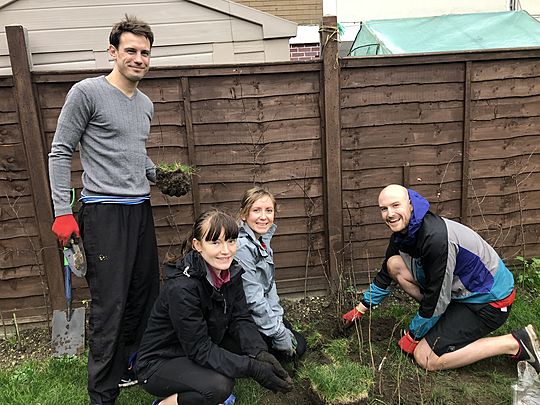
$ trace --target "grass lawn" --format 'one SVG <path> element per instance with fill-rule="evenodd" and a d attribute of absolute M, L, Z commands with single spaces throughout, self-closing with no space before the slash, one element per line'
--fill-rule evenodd
<path fill-rule="evenodd" d="M 419 367 L 397 347 L 398 331 L 407 325 L 417 306 L 401 294 L 396 294 L 368 315 L 355 327 L 344 330 L 340 327 L 339 316 L 345 308 L 341 308 L 337 299 L 310 297 L 297 301 L 284 301 L 287 317 L 307 337 L 309 348 L 304 358 L 299 361 L 288 363 L 286 367 L 294 377 L 294 390 L 287 394 L 273 394 L 247 379 L 239 379 L 234 390 L 238 405 L 303 404 L 421 404 L 511 404 L 511 386 L 517 379 L 516 364 L 506 356 L 488 359 L 462 369 L 429 373 Z M 77 405 L 87 404 L 86 383 L 86 356 L 57 358 L 46 356 L 34 360 L 22 355 L 17 361 L 0 362 L 0 404 L 19 405 L 25 404 L 48 405 L 70 404 Z M 508 322 L 495 334 L 502 334 L 531 323 L 540 331 L 540 299 L 537 294 L 530 294 L 519 291 Z M 117 405 L 151 404 L 153 398 L 137 386 L 122 390 Z M 14 337 L 0 344 L 0 356 L 10 348 L 16 353 L 24 348 L 15 349 L 17 343 Z"/>

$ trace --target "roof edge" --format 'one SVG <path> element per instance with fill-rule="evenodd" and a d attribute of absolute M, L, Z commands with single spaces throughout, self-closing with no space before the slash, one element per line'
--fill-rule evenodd
<path fill-rule="evenodd" d="M 0 9 L 8 5 L 17 1 L 18 0 L 0 0 Z"/>
<path fill-rule="evenodd" d="M 204 7 L 210 8 L 223 13 L 260 24 L 262 26 L 264 39 L 274 38 L 295 37 L 297 34 L 297 23 L 285 19 L 259 10 L 230 1 L 224 0 L 186 0 L 189 2 L 197 4 Z"/>
<path fill-rule="evenodd" d="M 262 25 L 263 35 L 263 39 L 280 38 L 289 38 L 297 36 L 297 25 L 296 23 L 274 15 L 227 0 L 186 0 L 186 1 L 221 12 L 222 13 Z M 11 4 L 18 0 L 0 0 L 0 9 Z"/>

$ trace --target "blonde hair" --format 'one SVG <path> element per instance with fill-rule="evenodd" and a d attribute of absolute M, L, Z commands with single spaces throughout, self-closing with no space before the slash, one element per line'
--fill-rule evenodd
<path fill-rule="evenodd" d="M 272 202 L 274 207 L 274 211 L 277 212 L 277 204 L 275 198 L 272 193 L 268 190 L 262 187 L 255 187 L 245 191 L 243 197 L 241 201 L 240 208 L 237 214 L 237 219 L 238 221 L 242 220 L 242 217 L 247 217 L 250 209 L 255 202 L 261 198 L 266 197 L 270 198 Z"/>

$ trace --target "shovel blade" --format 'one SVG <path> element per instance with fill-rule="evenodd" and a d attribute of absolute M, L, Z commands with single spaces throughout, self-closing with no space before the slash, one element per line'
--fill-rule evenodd
<path fill-rule="evenodd" d="M 76 276 L 80 277 L 84 277 L 86 273 L 87 269 L 86 257 L 85 256 L 83 244 L 81 238 L 71 238 L 67 246 L 63 249 L 64 256 L 67 261 L 69 266 L 71 270 Z"/>
<path fill-rule="evenodd" d="M 84 353 L 85 323 L 85 308 L 81 307 L 73 310 L 72 313 L 71 318 L 68 322 L 66 311 L 58 310 L 53 310 L 52 329 L 52 345 L 55 356 L 72 355 L 78 355 Z"/>

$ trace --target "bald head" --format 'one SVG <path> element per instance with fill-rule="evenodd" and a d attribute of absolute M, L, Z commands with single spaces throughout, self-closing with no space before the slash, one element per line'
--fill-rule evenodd
<path fill-rule="evenodd" d="M 378 202 L 382 218 L 390 229 L 394 232 L 401 232 L 406 231 L 412 214 L 413 208 L 410 201 L 407 189 L 401 185 L 395 184 L 391 184 L 382 190 L 379 195 Z"/>

